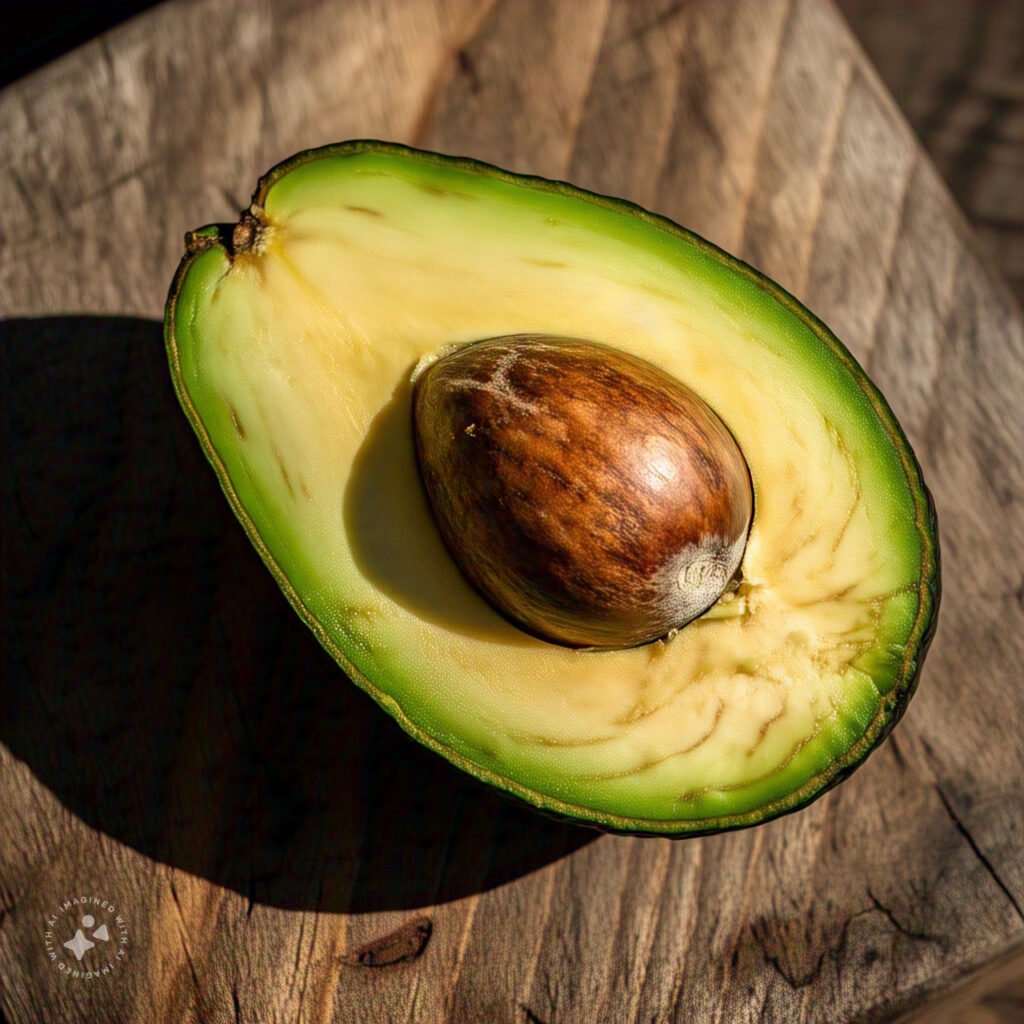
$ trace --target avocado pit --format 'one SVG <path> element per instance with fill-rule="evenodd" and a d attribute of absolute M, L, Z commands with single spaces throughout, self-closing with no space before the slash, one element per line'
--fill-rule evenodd
<path fill-rule="evenodd" d="M 738 572 L 752 518 L 753 495 L 749 470 L 735 439 L 711 408 L 689 388 L 652 364 L 611 347 L 584 340 L 540 335 L 515 335 L 476 342 L 442 356 L 417 375 L 413 396 L 413 426 L 418 464 L 433 515 L 449 551 L 468 580 L 502 615 L 544 640 L 571 647 L 627 648 L 668 636 L 705 611 L 724 593 Z"/>

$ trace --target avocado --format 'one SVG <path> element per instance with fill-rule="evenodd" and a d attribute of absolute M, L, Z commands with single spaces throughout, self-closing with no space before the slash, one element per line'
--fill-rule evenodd
<path fill-rule="evenodd" d="M 564 184 L 382 142 L 350 142 L 302 153 L 274 168 L 260 182 L 238 225 L 210 225 L 186 236 L 186 250 L 170 290 L 164 328 L 174 388 L 230 503 L 287 598 L 346 673 L 414 737 L 471 774 L 545 811 L 615 831 L 691 835 L 756 824 L 806 804 L 852 771 L 892 728 L 912 694 L 935 623 L 940 589 L 935 511 L 917 462 L 889 406 L 839 340 L 792 296 L 745 264 L 656 214 Z M 643 606 L 645 541 L 655 550 L 651 566 L 690 536 L 719 536 L 688 580 L 714 578 L 711 600 L 679 599 L 678 625 L 657 616 L 636 620 L 630 594 Z M 686 507 L 665 511 L 630 475 L 707 461 L 708 491 L 689 490 L 703 510 L 697 535 L 685 535 Z M 652 427 L 663 411 L 631 383 L 647 373 L 685 417 L 700 408 L 699 442 Z M 613 432 L 628 421 L 630 443 L 574 428 L 571 401 L 603 381 L 599 416 Z M 459 399 L 458 377 L 507 387 L 496 405 Z M 640 570 L 588 605 L 588 597 L 633 558 Z M 560 529 L 581 552 L 577 564 L 549 541 Z M 528 345 L 521 372 L 507 373 L 511 342 Z M 557 521 L 546 534 L 530 525 L 525 509 Z M 576 364 L 536 363 L 545 349 Z M 548 628 L 565 607 L 568 632 Z"/>

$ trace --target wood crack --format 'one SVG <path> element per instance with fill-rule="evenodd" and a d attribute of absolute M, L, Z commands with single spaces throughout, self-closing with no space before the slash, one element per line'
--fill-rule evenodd
<path fill-rule="evenodd" d="M 299 933 L 296 945 L 293 966 L 293 986 L 298 977 L 301 963 L 301 959 L 302 945 L 305 932 L 307 915 L 303 913 L 300 918 L 299 927 Z"/>
<path fill-rule="evenodd" d="M 907 926 L 896 917 L 893 911 L 868 889 L 867 894 L 872 904 L 851 914 L 842 925 L 838 941 L 835 946 L 824 949 L 809 972 L 801 975 L 783 965 L 780 957 L 769 952 L 763 939 L 754 930 L 752 934 L 755 942 L 760 949 L 764 960 L 786 983 L 792 990 L 797 991 L 808 988 L 818 980 L 827 960 L 838 961 L 847 944 L 849 931 L 853 923 L 860 918 L 875 913 L 881 913 L 897 933 L 913 941 L 936 944 L 944 948 L 946 943 L 945 937 Z"/>
<path fill-rule="evenodd" d="M 242 1018 L 239 995 L 238 994 L 237 982 L 233 982 L 232 985 L 231 990 L 234 1018 L 235 1024 L 242 1024 Z"/>
<path fill-rule="evenodd" d="M 185 916 L 174 883 L 173 876 L 169 874 L 168 878 L 170 890 L 177 914 L 179 926 L 179 934 L 182 946 L 191 976 L 196 995 L 197 1006 L 201 1004 L 201 988 L 195 964 L 189 947 L 185 922 Z"/>
<path fill-rule="evenodd" d="M 957 830 L 966 841 L 983 867 L 1000 889 L 1013 908 L 1017 917 L 1024 921 L 1024 909 L 1006 884 L 999 875 L 992 863 L 981 849 L 962 820 L 957 813 L 939 783 L 935 781 L 934 786 L 947 814 Z"/>
<path fill-rule="evenodd" d="M 845 947 L 848 939 L 848 932 L 853 922 L 864 915 L 875 912 L 876 908 L 872 906 L 856 911 L 848 917 L 842 926 L 837 944 L 822 951 L 815 964 L 807 974 L 799 975 L 783 966 L 779 957 L 768 952 L 762 939 L 756 932 L 752 932 L 754 940 L 761 950 L 765 963 L 772 967 L 791 989 L 797 991 L 808 987 L 816 981 L 823 970 L 826 959 L 837 959 Z"/>
<path fill-rule="evenodd" d="M 536 932 L 539 938 L 534 948 L 525 976 L 521 991 L 529 995 L 532 991 L 544 943 L 544 935 L 552 913 L 553 905 L 554 884 L 556 876 L 564 872 L 565 859 L 560 864 L 553 867 L 548 873 L 548 877 L 543 896 L 544 912 Z M 550 982 L 546 978 L 549 998 L 550 1003 Z M 525 1002 L 521 1004 L 527 1010 Z"/>
<path fill-rule="evenodd" d="M 913 929 L 905 925 L 896 917 L 891 909 L 880 901 L 869 888 L 868 895 L 877 910 L 882 913 L 899 933 L 912 940 L 933 943 L 943 946 L 945 942 L 945 937 L 920 930 Z"/>
<path fill-rule="evenodd" d="M 322 912 L 326 868 L 326 864 L 321 864 L 315 908 L 313 912 L 313 924 L 308 953 L 305 958 L 305 967 L 302 974 L 299 990 L 298 1007 L 295 1020 L 301 1021 L 310 973 L 312 968 Z M 303 915 L 303 924 L 296 947 L 295 974 L 298 979 L 299 964 L 302 951 L 302 939 L 305 928 L 305 915 Z"/>
<path fill-rule="evenodd" d="M 313 929 L 308 952 L 300 986 L 296 1019 L 301 1022 L 303 1018 L 303 1011 L 309 978 L 314 958 L 317 937 L 321 915 L 319 909 L 321 900 L 318 896 L 318 908 L 314 913 Z M 321 895 L 322 893 L 322 875 L 321 877 Z"/>
<path fill-rule="evenodd" d="M 525 1014 L 524 1018 L 525 1024 L 548 1024 L 528 1006 L 524 1004 L 521 1004 L 521 1008 Z"/>
<path fill-rule="evenodd" d="M 366 967 L 385 967 L 402 962 L 413 960 L 421 955 L 430 939 L 433 927 L 432 919 L 427 916 L 420 916 L 409 921 L 390 933 L 369 942 L 345 954 L 342 959 L 347 964 Z"/>
<path fill-rule="evenodd" d="M 256 905 L 255 894 L 255 880 L 251 873 L 247 873 L 246 884 L 246 898 L 247 902 L 246 915 L 247 920 L 251 919 L 253 913 Z"/>
<path fill-rule="evenodd" d="M 778 957 L 768 953 L 762 945 L 762 953 L 765 961 L 786 983 L 789 987 L 795 991 L 808 987 L 816 981 L 822 970 L 825 959 L 831 951 L 827 950 L 823 951 L 812 970 L 806 976 L 799 976 L 783 967 Z M 840 944 L 840 949 L 845 940 L 845 928 Z"/>

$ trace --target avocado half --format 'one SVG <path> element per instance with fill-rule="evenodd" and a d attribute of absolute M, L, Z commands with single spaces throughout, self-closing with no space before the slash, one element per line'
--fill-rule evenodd
<path fill-rule="evenodd" d="M 883 397 L 834 334 L 778 285 L 694 234 L 629 203 L 475 162 L 373 141 L 355 141 L 297 154 L 265 175 L 238 225 L 211 225 L 190 234 L 166 306 L 165 337 L 176 392 L 235 513 L 289 600 L 340 666 L 417 740 L 476 777 L 548 812 L 615 831 L 686 835 L 753 825 L 805 805 L 854 769 L 891 729 L 910 699 L 934 627 L 940 591 L 935 511 L 910 445 Z M 678 378 L 713 408 L 737 440 L 751 472 L 755 511 L 738 586 L 669 640 L 617 651 L 570 650 L 530 636 L 500 616 L 467 584 L 441 540 L 417 473 L 410 408 L 414 369 L 459 344 L 518 333 L 590 339 L 641 357 Z"/>

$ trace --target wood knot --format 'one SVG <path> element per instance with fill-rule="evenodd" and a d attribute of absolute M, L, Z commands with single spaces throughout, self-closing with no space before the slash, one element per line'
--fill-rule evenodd
<path fill-rule="evenodd" d="M 432 920 L 425 915 L 408 921 L 397 929 L 345 953 L 342 958 L 343 962 L 351 965 L 370 967 L 384 967 L 401 962 L 414 960 L 422 954 L 432 934 Z"/>

